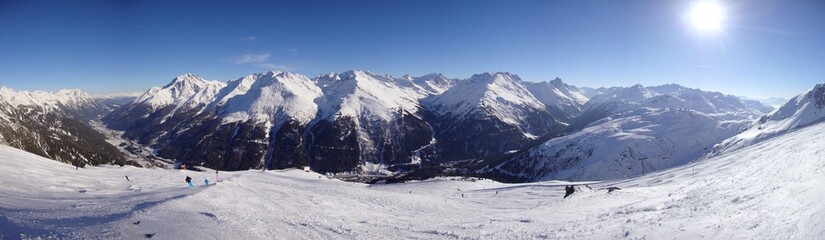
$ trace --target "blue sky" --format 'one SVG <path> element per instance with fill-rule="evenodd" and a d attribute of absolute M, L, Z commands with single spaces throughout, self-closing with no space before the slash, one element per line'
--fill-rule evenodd
<path fill-rule="evenodd" d="M 322 73 L 358 69 L 395 75 L 439 72 L 453 78 L 465 78 L 475 73 L 493 71 L 510 71 L 529 81 L 544 81 L 559 77 L 576 86 L 627 86 L 635 84 L 652 85 L 670 83 L 752 97 L 793 96 L 825 80 L 825 1 L 718 0 L 726 15 L 721 31 L 713 33 L 696 31 L 687 17 L 692 1 L 680 1 L 361 1 L 12 1 L 2 0 L 0 4 L 0 84 L 19 90 L 53 90 L 63 88 L 79 88 L 93 93 L 143 90 L 165 84 L 179 74 L 193 72 L 208 79 L 224 81 L 272 69 L 283 69 L 313 77 Z"/>

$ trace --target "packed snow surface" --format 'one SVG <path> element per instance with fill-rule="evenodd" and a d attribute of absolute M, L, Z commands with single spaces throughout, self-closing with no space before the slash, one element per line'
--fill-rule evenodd
<path fill-rule="evenodd" d="M 103 167 L 80 169 L 0 145 L 0 239 L 47 237 L 83 239 L 137 239 L 153 233 L 153 239 L 474 239 L 601 239 L 624 238 L 673 239 L 753 239 L 772 238 L 817 239 L 825 235 L 825 193 L 820 189 L 825 183 L 825 140 L 825 124 L 816 124 L 727 154 L 664 171 L 624 180 L 589 183 L 592 189 L 582 186 L 570 197 L 563 199 L 565 182 L 549 181 L 524 184 L 505 184 L 486 180 L 470 181 L 445 178 L 391 185 L 373 185 L 345 182 L 298 170 L 268 171 L 220 172 L 217 180 L 214 171 L 197 172 L 176 170 Z M 190 188 L 183 182 L 186 176 L 192 176 L 195 187 Z M 621 187 L 619 191 L 607 192 L 605 187 Z M 209 178 L 210 185 L 204 186 L 204 178 Z"/>

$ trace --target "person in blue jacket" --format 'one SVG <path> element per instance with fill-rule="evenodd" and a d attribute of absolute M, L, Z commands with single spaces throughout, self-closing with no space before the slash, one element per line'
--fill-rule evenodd
<path fill-rule="evenodd" d="M 191 177 L 187 176 L 185 179 L 185 180 L 188 184 L 188 185 L 191 187 L 189 188 L 194 187 L 192 182 L 191 179 L 192 181 Z"/>
<path fill-rule="evenodd" d="M 208 178 L 204 178 L 206 179 L 204 181 L 205 185 L 209 185 L 209 181 Z"/>

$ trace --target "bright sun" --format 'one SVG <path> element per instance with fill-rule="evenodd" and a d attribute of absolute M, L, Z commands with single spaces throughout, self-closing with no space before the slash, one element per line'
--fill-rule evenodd
<path fill-rule="evenodd" d="M 724 15 L 723 8 L 716 2 L 704 0 L 693 3 L 690 14 L 690 18 L 693 25 L 696 29 L 702 32 L 713 32 L 721 30 L 723 21 L 725 16 Z"/>

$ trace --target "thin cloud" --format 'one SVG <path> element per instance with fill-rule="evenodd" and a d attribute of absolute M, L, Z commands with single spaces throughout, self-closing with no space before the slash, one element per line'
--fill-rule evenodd
<path fill-rule="evenodd" d="M 293 48 L 285 48 L 284 50 L 294 55 L 298 55 L 299 53 L 299 49 Z"/>
<path fill-rule="evenodd" d="M 255 36 L 245 36 L 247 37 L 242 37 L 237 39 L 237 40 L 244 41 L 255 41 L 259 39 Z"/>
<path fill-rule="evenodd" d="M 286 71 L 291 71 L 295 70 L 295 68 L 285 65 L 269 62 L 271 55 L 269 54 L 246 54 L 238 56 L 227 59 L 229 63 L 236 64 L 243 64 L 250 65 L 255 67 L 269 70 Z"/>
<path fill-rule="evenodd" d="M 234 64 L 239 64 L 258 63 L 263 63 L 269 60 L 270 56 L 270 54 L 243 54 L 245 55 L 238 56 L 230 59 L 229 61 Z"/>
<path fill-rule="evenodd" d="M 255 66 L 266 69 L 271 70 L 286 71 L 290 71 L 294 70 L 294 68 L 289 66 L 276 64 L 270 63 L 256 63 Z"/>
<path fill-rule="evenodd" d="M 742 26 L 737 26 L 738 28 L 749 31 L 753 33 L 762 34 L 781 36 L 790 37 L 794 37 L 803 36 L 807 33 L 800 31 L 795 31 L 791 30 L 772 27 L 766 27 L 758 26 L 760 27 Z"/>

